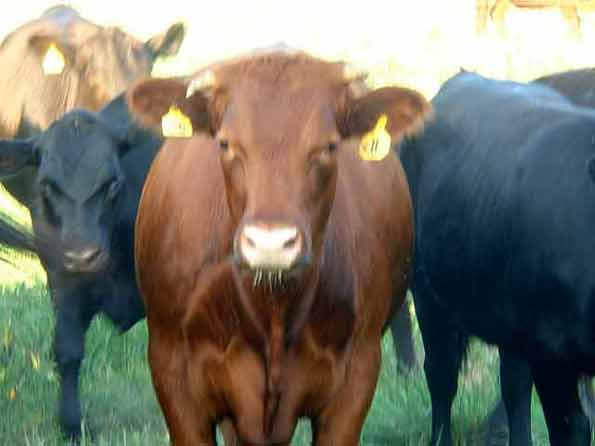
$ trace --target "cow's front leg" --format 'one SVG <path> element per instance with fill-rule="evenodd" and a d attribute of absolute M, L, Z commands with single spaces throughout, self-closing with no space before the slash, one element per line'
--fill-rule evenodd
<path fill-rule="evenodd" d="M 167 425 L 172 446 L 215 446 L 215 421 L 210 415 L 208 400 L 200 401 L 196 399 L 197 392 L 192 392 L 190 380 L 195 381 L 198 377 L 189 375 L 186 365 L 186 361 L 182 339 L 167 331 L 158 331 L 149 324 L 149 361 L 154 388 Z"/>
<path fill-rule="evenodd" d="M 80 368 L 84 355 L 85 334 L 94 315 L 96 310 L 79 290 L 71 290 L 67 292 L 59 291 L 53 296 L 56 307 L 56 322 L 53 349 L 61 385 L 59 399 L 59 420 L 63 433 L 67 436 L 75 439 L 81 436 L 81 409 L 79 389 L 79 378 Z"/>
<path fill-rule="evenodd" d="M 359 444 L 359 440 L 366 416 L 372 401 L 377 382 L 381 360 L 380 337 L 371 341 L 369 340 L 354 346 L 352 357 L 346 372 L 346 381 L 339 392 L 317 418 L 313 419 L 313 444 L 317 446 L 354 446 Z"/>

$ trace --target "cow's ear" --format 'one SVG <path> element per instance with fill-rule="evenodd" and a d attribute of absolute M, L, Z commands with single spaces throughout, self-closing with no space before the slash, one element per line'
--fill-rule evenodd
<path fill-rule="evenodd" d="M 39 59 L 40 66 L 45 70 L 44 64 L 49 64 L 50 67 L 59 70 L 55 73 L 48 73 L 51 74 L 58 74 L 66 67 L 74 65 L 75 55 L 75 48 L 71 45 L 67 43 L 62 39 L 48 34 L 37 34 L 29 37 L 29 44 Z M 59 68 L 61 60 L 63 61 L 64 65 L 61 70 Z"/>
<path fill-rule="evenodd" d="M 180 48 L 185 37 L 186 29 L 184 23 L 178 22 L 169 27 L 165 32 L 154 36 L 148 40 L 145 44 L 152 52 L 156 58 L 159 57 L 167 57 L 176 55 Z"/>
<path fill-rule="evenodd" d="M 162 120 L 174 106 L 182 115 L 190 121 L 193 133 L 201 133 L 214 134 L 216 125 L 212 112 L 212 96 L 205 91 L 193 91 L 187 98 L 188 88 L 188 83 L 182 79 L 174 78 L 149 78 L 138 82 L 129 90 L 127 100 L 131 111 L 141 125 L 151 128 L 161 135 L 161 128 Z"/>
<path fill-rule="evenodd" d="M 344 137 L 360 137 L 373 129 L 382 114 L 387 116 L 386 130 L 390 133 L 393 143 L 397 143 L 405 137 L 415 135 L 423 129 L 424 123 L 432 116 L 432 108 L 429 102 L 419 93 L 411 89 L 396 87 L 385 87 L 366 93 L 360 97 L 348 100 L 339 123 L 340 129 Z"/>
<path fill-rule="evenodd" d="M 11 177 L 16 174 L 25 167 L 30 166 L 37 166 L 39 162 L 39 158 L 37 155 L 37 151 L 34 139 L 20 140 L 22 139 L 0 139 L 0 179 Z"/>

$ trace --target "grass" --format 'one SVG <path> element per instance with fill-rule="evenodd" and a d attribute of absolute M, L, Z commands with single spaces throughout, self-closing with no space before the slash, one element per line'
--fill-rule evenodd
<path fill-rule="evenodd" d="M 51 342 L 54 322 L 50 299 L 42 283 L 30 286 L 5 286 L 0 293 L 0 408 L 0 440 L 1 445 L 36 446 L 57 446 L 62 444 L 55 414 L 57 402 L 58 382 L 51 353 Z M 82 446 L 164 446 L 167 442 L 167 433 L 152 387 L 146 359 L 147 336 L 146 323 L 140 323 L 125 335 L 121 335 L 107 322 L 100 318 L 95 320 L 88 334 L 82 373 L 82 396 L 86 430 L 95 433 L 93 440 L 83 438 Z M 376 395 L 364 429 L 362 445 L 407 445 L 416 446 L 428 444 L 431 418 L 429 396 L 422 371 L 416 371 L 407 375 L 396 374 L 391 335 L 387 335 L 383 342 L 383 364 Z M 480 444 L 482 421 L 492 406 L 498 392 L 497 361 L 494 351 L 474 342 L 471 349 L 469 360 L 460 377 L 459 393 L 454 405 L 453 426 L 456 444 L 463 446 Z M 547 437 L 539 403 L 534 397 L 534 446 L 547 445 Z M 311 444 L 308 423 L 302 421 L 292 444 L 298 446 Z"/>

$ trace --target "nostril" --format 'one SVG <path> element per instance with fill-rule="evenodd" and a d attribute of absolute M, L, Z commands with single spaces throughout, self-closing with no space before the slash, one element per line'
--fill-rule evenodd
<path fill-rule="evenodd" d="M 101 251 L 97 248 L 91 248 L 93 249 L 88 249 L 84 250 L 81 254 L 81 259 L 87 262 L 91 262 L 92 261 L 98 257 Z"/>
<path fill-rule="evenodd" d="M 283 247 L 283 249 L 288 250 L 286 249 L 291 249 L 295 247 L 300 243 L 298 243 L 299 239 L 299 235 L 295 234 L 297 235 L 293 236 L 284 242 Z"/>
<path fill-rule="evenodd" d="M 101 253 L 100 249 L 96 248 L 90 248 L 82 250 L 73 250 L 64 252 L 64 256 L 69 262 L 83 263 L 83 262 L 87 263 L 91 262 L 97 258 Z"/>
<path fill-rule="evenodd" d="M 255 248 L 256 246 L 254 239 L 245 234 L 244 235 L 243 240 L 244 244 L 251 248 Z"/>

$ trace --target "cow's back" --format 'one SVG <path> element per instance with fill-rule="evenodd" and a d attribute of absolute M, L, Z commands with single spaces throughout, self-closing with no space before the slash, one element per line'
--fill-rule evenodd
<path fill-rule="evenodd" d="M 591 68 L 585 68 L 552 74 L 538 78 L 534 82 L 546 85 L 556 90 L 566 97 L 572 102 L 578 105 L 590 107 L 595 107 L 595 69 Z"/>

